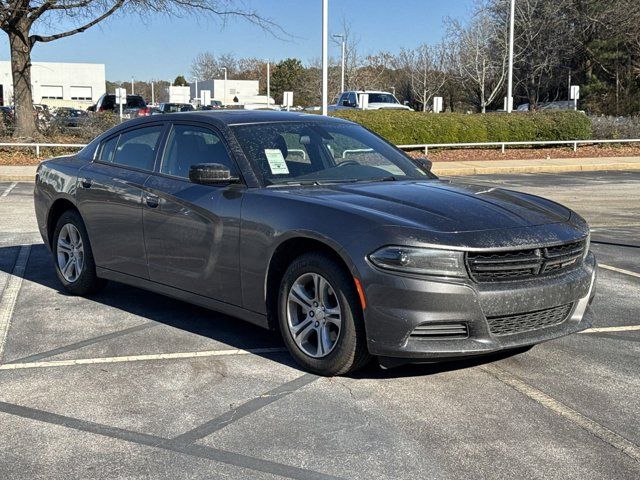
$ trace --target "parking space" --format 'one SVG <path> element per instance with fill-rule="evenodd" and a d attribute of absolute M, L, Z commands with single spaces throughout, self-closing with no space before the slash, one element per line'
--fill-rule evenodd
<path fill-rule="evenodd" d="M 590 315 L 595 329 L 537 346 L 524 354 L 457 363 L 407 366 L 385 371 L 373 365 L 351 377 L 322 378 L 300 371 L 286 352 L 278 336 L 237 320 L 152 293 L 112 283 L 99 294 L 86 298 L 66 296 L 58 283 L 49 254 L 38 235 L 33 208 L 31 183 L 0 184 L 0 468 L 10 478 L 299 478 L 547 478 L 567 479 L 636 478 L 640 477 L 640 217 L 640 172 L 587 172 L 574 174 L 484 176 L 466 179 L 543 195 L 573 207 L 593 224 L 593 249 L 602 265 L 597 282 L 597 296 Z"/>

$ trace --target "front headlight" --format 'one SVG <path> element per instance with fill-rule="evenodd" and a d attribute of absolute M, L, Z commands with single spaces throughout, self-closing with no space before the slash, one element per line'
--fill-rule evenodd
<path fill-rule="evenodd" d="M 380 249 L 369 255 L 369 260 L 379 268 L 401 272 L 441 276 L 466 277 L 467 273 L 464 263 L 464 252 L 424 248 L 393 246 L 388 246 Z"/>
<path fill-rule="evenodd" d="M 583 256 L 583 260 L 585 260 L 587 257 L 589 252 L 590 246 L 590 231 L 586 239 L 585 244 Z"/>

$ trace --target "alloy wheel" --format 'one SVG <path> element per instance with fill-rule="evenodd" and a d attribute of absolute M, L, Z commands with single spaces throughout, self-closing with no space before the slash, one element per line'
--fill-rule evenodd
<path fill-rule="evenodd" d="M 82 239 L 80 233 L 75 225 L 68 223 L 62 227 L 58 236 L 56 253 L 59 270 L 66 281 L 72 283 L 78 279 L 82 272 L 84 264 L 84 249 Z"/>
<path fill-rule="evenodd" d="M 307 355 L 314 358 L 323 358 L 330 354 L 336 346 L 342 327 L 342 315 L 336 292 L 327 280 L 322 276 L 316 273 L 304 273 L 292 285 L 289 291 L 287 303 L 287 324 L 291 335 L 298 348 Z"/>

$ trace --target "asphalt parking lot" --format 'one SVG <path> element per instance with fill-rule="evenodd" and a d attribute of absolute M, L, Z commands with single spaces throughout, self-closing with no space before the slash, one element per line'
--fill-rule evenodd
<path fill-rule="evenodd" d="M 520 355 L 464 363 L 408 366 L 383 371 L 374 365 L 353 377 L 323 378 L 301 372 L 293 363 L 276 335 L 233 319 L 154 294 L 113 283 L 93 298 L 69 297 L 60 290 L 49 255 L 38 234 L 33 211 L 32 183 L 0 183 L 0 478 L 294 478 L 298 479 L 525 478 L 565 479 L 640 478 L 640 172 L 583 172 L 579 173 L 482 176 L 468 179 L 543 195 L 573 207 L 592 223 L 593 249 L 600 263 L 596 298 L 590 314 L 595 329 L 546 343 Z"/>

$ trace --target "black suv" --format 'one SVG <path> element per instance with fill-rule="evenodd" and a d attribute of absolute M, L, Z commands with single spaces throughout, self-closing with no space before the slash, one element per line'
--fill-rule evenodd
<path fill-rule="evenodd" d="M 142 96 L 138 95 L 127 95 L 127 100 L 126 105 L 123 105 L 123 113 L 130 117 L 147 116 L 151 114 L 151 110 L 147 105 Z M 116 101 L 116 96 L 113 94 L 103 94 L 99 99 L 93 109 L 91 110 L 97 112 L 112 111 L 117 113 L 119 111 L 119 107 Z"/>

